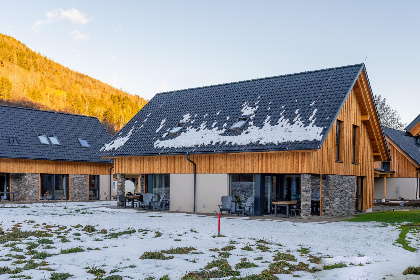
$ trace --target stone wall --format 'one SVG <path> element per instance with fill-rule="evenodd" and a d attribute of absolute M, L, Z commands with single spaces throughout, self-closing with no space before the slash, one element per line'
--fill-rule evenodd
<path fill-rule="evenodd" d="M 119 194 L 125 195 L 125 174 L 117 174 L 117 195 L 121 195 Z"/>
<path fill-rule="evenodd" d="M 301 217 L 304 218 L 309 218 L 311 215 L 311 175 L 307 174 L 301 174 Z"/>
<path fill-rule="evenodd" d="M 322 214 L 330 216 L 340 216 L 353 215 L 355 212 L 355 192 L 356 176 L 329 175 L 324 175 L 322 183 Z"/>
<path fill-rule="evenodd" d="M 15 196 L 15 200 L 21 201 L 32 202 L 39 200 L 39 174 L 27 173 L 15 173 L 11 175 L 11 190 L 14 192 L 20 192 Z"/>
<path fill-rule="evenodd" d="M 73 201 L 87 201 L 88 199 L 88 190 L 89 192 L 88 185 L 88 175 L 76 175 L 72 174 L 71 176 L 70 174 L 71 186 L 71 198 L 69 198 Z"/>

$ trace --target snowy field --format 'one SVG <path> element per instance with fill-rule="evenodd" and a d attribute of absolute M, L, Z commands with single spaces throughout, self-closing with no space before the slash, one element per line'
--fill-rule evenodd
<path fill-rule="evenodd" d="M 222 217 L 222 237 L 217 237 L 217 218 L 212 216 L 157 212 L 144 212 L 131 209 L 111 209 L 117 202 L 71 203 L 4 204 L 0 206 L 0 279 L 84 279 L 192 279 L 198 275 L 230 275 L 236 279 L 251 275 L 258 275 L 265 270 L 283 273 L 274 275 L 280 279 L 358 279 L 420 279 L 417 275 L 402 275 L 403 271 L 410 266 L 420 266 L 420 251 L 410 252 L 395 244 L 400 231 L 397 227 L 374 223 L 322 222 L 296 223 L 271 219 L 250 220 L 246 217 Z M 408 234 L 410 246 L 420 249 L 419 235 L 419 231 Z M 266 273 L 267 278 L 256 277 L 247 279 L 270 279 Z M 189 272 L 191 277 L 185 277 Z"/>

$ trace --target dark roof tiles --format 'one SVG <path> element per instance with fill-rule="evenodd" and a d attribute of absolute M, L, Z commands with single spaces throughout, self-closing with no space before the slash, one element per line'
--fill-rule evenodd
<path fill-rule="evenodd" d="M 363 64 L 253 80 L 161 93 L 152 98 L 138 114 L 98 152 L 102 156 L 144 155 L 199 153 L 213 153 L 255 151 L 312 149 L 319 149 L 360 73 L 365 68 Z M 229 131 L 229 128 L 242 116 L 250 116 L 249 120 L 241 131 Z M 188 119 L 182 130 L 176 135 L 168 135 L 168 131 L 178 125 L 184 118 Z"/>
<path fill-rule="evenodd" d="M 416 144 L 417 138 L 407 134 L 406 132 L 397 130 L 391 128 L 385 127 L 383 127 L 383 130 L 386 136 L 388 137 L 402 150 L 412 159 L 419 165 L 420 165 L 420 145 Z"/>
<path fill-rule="evenodd" d="M 109 136 L 102 125 L 97 118 L 85 116 L 23 108 L 1 105 L 0 108 L 0 143 L 1 147 L 0 152 L 0 158 L 71 161 L 92 162 L 111 162 L 108 159 L 104 160 L 95 155 L 102 145 L 110 140 Z M 60 144 L 59 145 L 47 144 L 42 144 L 38 138 L 39 135 L 52 136 L 56 136 Z M 79 141 L 79 138 L 87 140 L 90 145 L 90 148 L 82 147 Z M 13 145 L 9 143 L 9 138 L 15 136 L 20 145 Z"/>

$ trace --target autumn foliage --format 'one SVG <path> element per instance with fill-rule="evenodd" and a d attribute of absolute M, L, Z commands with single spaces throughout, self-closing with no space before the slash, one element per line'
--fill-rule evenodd
<path fill-rule="evenodd" d="M 0 104 L 4 104 L 50 110 L 98 117 L 108 131 L 112 135 L 131 119 L 147 102 L 142 98 L 114 88 L 109 85 L 85 75 L 69 69 L 33 51 L 12 37 L 0 34 Z"/>

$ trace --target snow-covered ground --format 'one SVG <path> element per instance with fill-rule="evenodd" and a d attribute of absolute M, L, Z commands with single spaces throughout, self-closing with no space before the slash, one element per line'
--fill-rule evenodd
<path fill-rule="evenodd" d="M 296 266 L 300 261 L 321 270 L 315 272 L 295 271 L 291 274 L 275 274 L 280 279 L 294 279 L 298 276 L 302 279 L 420 279 L 419 276 L 401 274 L 408 266 L 420 266 L 420 251 L 410 252 L 395 244 L 400 231 L 396 226 L 385 226 L 377 223 L 323 222 L 294 223 L 288 221 L 264 219 L 251 220 L 246 217 L 233 217 L 221 216 L 221 234 L 226 237 L 217 237 L 217 218 L 213 216 L 160 212 L 144 212 L 131 209 L 113 209 L 108 206 L 115 206 L 115 202 L 68 203 L 28 204 L 8 204 L 0 206 L 0 226 L 6 233 L 16 227 L 23 231 L 47 230 L 52 236 L 44 238 L 51 240 L 50 245 L 40 241 L 41 237 L 31 236 L 18 241 L 0 242 L 0 279 L 8 279 L 12 276 L 21 275 L 30 276 L 34 279 L 50 279 L 52 273 L 69 273 L 73 275 L 70 279 L 100 279 L 87 272 L 92 268 L 99 268 L 105 271 L 104 278 L 111 275 L 119 275 L 126 279 L 158 279 L 166 275 L 171 279 L 180 279 L 190 271 L 199 271 L 215 259 L 220 259 L 219 254 L 223 254 L 233 269 L 239 271 L 242 276 L 260 273 L 274 263 L 273 256 L 280 252 L 293 255 L 297 261 L 287 261 Z M 44 258 L 48 264 L 37 268 L 24 270 L 18 274 L 1 274 L 4 267 L 12 269 L 25 266 L 36 252 L 48 252 L 51 256 Z M 193 247 L 197 249 L 187 254 L 163 254 L 174 258 L 165 260 L 147 259 L 140 259 L 144 252 L 166 250 L 179 247 Z M 420 248 L 419 231 L 408 234 L 411 247 Z M 258 266 L 253 268 L 235 269 L 235 265 L 245 260 Z M 323 265 L 345 263 L 347 267 L 324 270 Z M 85 251 L 65 254 L 62 249 L 82 248 Z M 83 230 L 87 225 L 94 226 L 95 232 L 90 233 Z M 312 257 L 320 257 L 320 263 L 309 262 Z M 229 257 L 221 248 L 231 245 L 224 250 L 231 249 Z M 135 229 L 130 233 L 120 234 L 130 229 Z M 111 233 L 120 233 L 115 238 Z M 38 263 L 43 259 L 34 259 Z M 36 251 L 28 252 L 31 248 Z M 55 271 L 44 270 L 49 268 Z"/>

